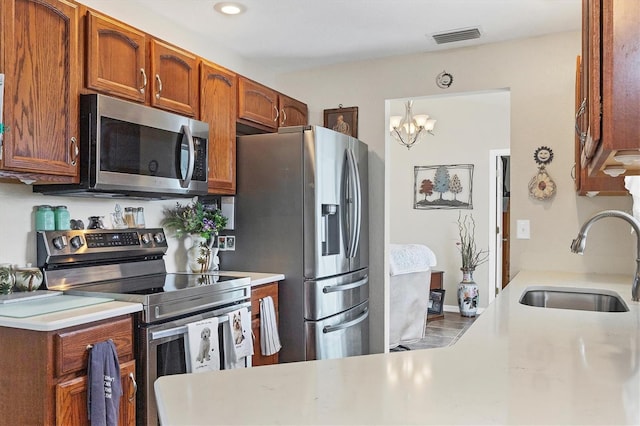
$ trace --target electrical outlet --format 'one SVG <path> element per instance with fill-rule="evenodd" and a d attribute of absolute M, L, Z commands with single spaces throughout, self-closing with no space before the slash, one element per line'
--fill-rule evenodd
<path fill-rule="evenodd" d="M 516 227 L 517 239 L 530 239 L 530 221 L 528 220 L 517 220 L 516 223 Z"/>

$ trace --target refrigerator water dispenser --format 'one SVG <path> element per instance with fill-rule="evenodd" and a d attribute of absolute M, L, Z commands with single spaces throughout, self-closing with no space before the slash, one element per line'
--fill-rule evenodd
<path fill-rule="evenodd" d="M 339 216 L 338 212 L 339 206 L 334 204 L 322 204 L 322 256 L 333 255 L 340 253 L 340 239 Z"/>

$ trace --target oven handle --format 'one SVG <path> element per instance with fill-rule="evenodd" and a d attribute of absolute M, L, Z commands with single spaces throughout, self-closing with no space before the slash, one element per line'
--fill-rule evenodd
<path fill-rule="evenodd" d="M 171 337 L 179 335 L 184 334 L 188 331 L 188 325 L 184 325 L 165 330 L 161 330 L 156 332 L 151 332 L 151 340 L 156 340 L 164 338 Z M 218 323 L 221 324 L 228 321 L 227 315 L 222 317 L 218 317 Z"/>
<path fill-rule="evenodd" d="M 168 329 L 151 332 L 150 337 L 151 341 L 160 339 L 179 335 L 184 334 L 188 331 L 188 325 L 183 325 Z M 229 320 L 227 314 L 243 307 L 248 307 L 250 312 L 250 303 L 243 303 L 245 304 L 235 305 L 226 309 L 222 309 L 218 312 L 215 313 L 214 317 L 217 317 L 219 324 L 223 324 Z"/>

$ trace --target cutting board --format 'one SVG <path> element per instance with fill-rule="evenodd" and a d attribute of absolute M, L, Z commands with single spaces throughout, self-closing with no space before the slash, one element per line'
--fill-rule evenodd
<path fill-rule="evenodd" d="M 59 295 L 42 299 L 22 301 L 22 302 L 0 305 L 0 316 L 16 318 L 23 318 L 72 309 L 113 301 L 115 299 L 96 297 L 90 297 L 67 295 Z"/>
<path fill-rule="evenodd" d="M 15 303 L 19 303 L 31 300 L 39 299 L 47 297 L 58 296 L 63 294 L 62 291 L 36 290 L 37 291 L 25 292 L 16 292 L 11 294 L 5 295 L 0 295 L 0 304 Z"/>

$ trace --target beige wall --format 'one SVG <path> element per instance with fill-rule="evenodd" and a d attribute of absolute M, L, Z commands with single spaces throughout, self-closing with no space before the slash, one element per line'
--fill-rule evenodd
<path fill-rule="evenodd" d="M 382 351 L 385 347 L 385 319 L 388 315 L 384 269 L 384 248 L 389 239 L 384 230 L 389 221 L 385 214 L 385 146 L 387 139 L 385 100 L 392 99 L 509 88 L 511 95 L 511 161 L 512 230 L 517 219 L 531 220 L 531 240 L 512 239 L 511 265 L 513 274 L 525 269 L 632 273 L 635 259 L 634 242 L 627 226 L 620 221 L 601 222 L 592 228 L 586 253 L 583 257 L 571 254 L 568 247 L 582 222 L 595 212 L 608 208 L 631 210 L 630 197 L 608 197 L 584 198 L 575 196 L 571 174 L 573 163 L 573 118 L 575 59 L 580 50 L 580 35 L 577 31 L 522 40 L 440 52 L 345 64 L 283 75 L 280 81 L 284 91 L 306 94 L 301 98 L 309 104 L 311 124 L 322 124 L 324 108 L 359 106 L 359 138 L 366 142 L 370 148 L 371 314 L 372 349 Z M 545 202 L 536 201 L 528 197 L 528 182 L 537 170 L 532 153 L 541 145 L 552 147 L 555 157 L 548 170 L 557 183 L 558 193 L 553 200 Z M 453 86 L 445 91 L 436 86 L 434 77 L 444 69 L 454 75 Z"/>
<path fill-rule="evenodd" d="M 385 165 L 390 190 L 386 198 L 389 208 L 389 238 L 391 243 L 410 244 L 425 244 L 433 250 L 438 260 L 436 269 L 444 271 L 445 304 L 455 306 L 457 302 L 457 285 L 462 276 L 460 270 L 460 255 L 456 244 L 459 240 L 457 221 L 459 215 L 472 215 L 476 225 L 475 235 L 478 248 L 488 249 L 490 236 L 489 227 L 490 193 L 489 182 L 489 150 L 509 148 L 510 128 L 510 93 L 506 90 L 499 91 L 425 97 L 416 99 L 413 106 L 414 113 L 427 113 L 437 121 L 433 136 L 428 136 L 409 150 L 398 143 L 388 141 L 388 156 Z M 473 164 L 472 197 L 472 209 L 414 209 L 414 166 L 453 165 L 458 164 Z M 474 278 L 480 287 L 480 308 L 488 305 L 488 295 L 494 284 L 489 282 L 489 267 L 487 262 L 476 269 Z M 404 102 L 396 100 L 390 103 L 391 115 L 403 114 Z M 439 197 L 438 192 L 429 198 Z"/>

